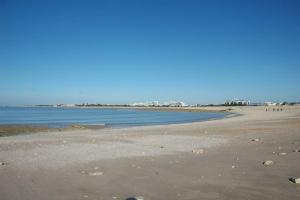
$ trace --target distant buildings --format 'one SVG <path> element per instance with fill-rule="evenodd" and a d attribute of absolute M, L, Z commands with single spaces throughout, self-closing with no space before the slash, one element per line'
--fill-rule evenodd
<path fill-rule="evenodd" d="M 167 102 L 163 104 L 164 106 L 175 107 L 184 107 L 188 106 L 188 105 L 181 101 L 169 101 L 171 102 Z"/>
<path fill-rule="evenodd" d="M 184 107 L 188 106 L 188 105 L 181 101 L 172 101 L 161 103 L 160 103 L 157 101 L 151 101 L 153 102 L 136 103 L 130 104 L 130 106 L 145 107 Z"/>
<path fill-rule="evenodd" d="M 227 101 L 226 100 L 225 105 L 236 106 L 245 106 L 250 105 L 250 101 L 248 100 L 238 99 L 235 99 L 231 100 Z"/>
<path fill-rule="evenodd" d="M 74 107 L 77 105 L 75 104 L 57 104 L 52 107 Z"/>

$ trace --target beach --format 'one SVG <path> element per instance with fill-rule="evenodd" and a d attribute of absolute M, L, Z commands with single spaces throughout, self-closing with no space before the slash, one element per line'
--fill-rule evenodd
<path fill-rule="evenodd" d="M 144 200 L 187 200 L 210 199 L 247 199 L 251 200 L 260 199 L 300 199 L 300 185 L 291 182 L 288 178 L 300 178 L 300 142 L 300 106 L 283 106 L 281 110 L 267 109 L 263 106 L 230 107 L 232 115 L 222 119 L 191 123 L 120 128 L 88 129 L 75 129 L 63 131 L 39 132 L 32 134 L 25 134 L 0 137 L 0 200 L 52 199 L 61 200 L 93 199 L 98 200 L 121 199 L 137 196 L 142 196 Z M 264 161 L 273 161 L 270 165 L 264 165 Z M 209 110 L 216 108 L 205 108 Z"/>

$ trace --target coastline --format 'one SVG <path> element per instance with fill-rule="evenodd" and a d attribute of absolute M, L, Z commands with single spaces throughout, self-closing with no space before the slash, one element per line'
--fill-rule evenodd
<path fill-rule="evenodd" d="M 164 124 L 134 124 L 122 127 L 122 125 L 111 126 L 103 124 L 101 126 L 100 124 L 94 125 L 76 123 L 65 126 L 59 127 L 53 127 L 48 125 L 30 124 L 0 124 L 0 137 L 16 135 L 21 134 L 29 134 L 43 132 L 63 132 L 67 131 L 88 130 L 94 130 L 106 128 L 120 128 L 140 126 L 154 126 L 159 125 L 180 124 L 193 123 L 197 122 L 213 120 L 219 119 L 227 117 L 227 115 L 219 118 L 215 118 L 200 120 L 191 121 L 173 122 L 168 123 Z M 213 112 L 217 113 L 220 112 L 224 113 L 232 110 L 231 108 L 217 107 L 209 107 L 205 109 L 201 108 L 181 107 L 163 107 L 165 108 L 157 107 L 120 107 L 112 106 L 110 107 L 74 107 L 79 109 L 83 108 L 92 109 L 98 108 L 96 109 L 132 109 L 141 111 L 154 112 Z M 60 109 L 71 109 L 71 107 L 63 107 Z"/>
<path fill-rule="evenodd" d="M 298 186 L 290 182 L 289 178 L 300 176 L 300 154 L 292 151 L 300 148 L 300 106 L 285 106 L 281 112 L 266 112 L 264 107 L 237 107 L 232 111 L 239 116 L 214 120 L 182 124 L 161 125 L 112 129 L 90 130 L 82 130 L 13 136 L 0 138 L 0 162 L 6 163 L 0 169 L 0 192 L 2 199 L 84 199 L 87 195 L 89 199 L 125 199 L 131 196 L 142 196 L 146 199 L 159 200 L 224 199 L 268 199 L 273 200 L 274 196 L 280 199 L 298 199 L 300 195 L 300 190 Z M 272 160 L 275 164 L 267 167 L 262 164 L 267 160 Z"/>

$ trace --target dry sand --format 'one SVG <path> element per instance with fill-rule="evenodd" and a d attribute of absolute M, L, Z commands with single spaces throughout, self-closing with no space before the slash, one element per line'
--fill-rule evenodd
<path fill-rule="evenodd" d="M 125 199 L 132 196 L 143 196 L 145 200 L 188 200 L 211 199 L 300 199 L 300 186 L 289 181 L 291 177 L 300 178 L 300 152 L 292 152 L 300 147 L 300 106 L 287 107 L 283 107 L 283 111 L 265 111 L 265 107 L 235 107 L 233 112 L 243 115 L 225 119 L 183 124 L 114 129 L 84 130 L 20 135 L 0 138 L 0 167 L 0 200 L 52 199 L 59 200 L 96 199 L 100 200 Z M 263 161 L 272 160 L 273 164 L 269 166 L 264 166 Z"/>

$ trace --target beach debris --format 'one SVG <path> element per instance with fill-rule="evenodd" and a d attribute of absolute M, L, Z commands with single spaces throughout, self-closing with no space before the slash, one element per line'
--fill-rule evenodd
<path fill-rule="evenodd" d="M 280 152 L 280 153 L 277 154 L 281 156 L 287 155 L 288 154 L 284 152 Z"/>
<path fill-rule="evenodd" d="M 300 149 L 294 149 L 293 152 L 295 152 L 299 153 L 300 151 Z"/>
<path fill-rule="evenodd" d="M 100 171 L 95 171 L 97 172 L 91 172 L 87 174 L 90 176 L 102 176 L 104 173 Z"/>
<path fill-rule="evenodd" d="M 262 163 L 264 164 L 262 165 L 266 166 L 270 166 L 274 164 L 275 163 L 271 160 L 268 160 Z"/>
<path fill-rule="evenodd" d="M 194 149 L 193 148 L 192 153 L 197 154 L 203 154 L 204 153 L 204 149 Z"/>
<path fill-rule="evenodd" d="M 290 178 L 289 180 L 294 183 L 296 184 L 300 184 L 300 178 Z"/>
<path fill-rule="evenodd" d="M 73 128 L 80 129 L 84 129 L 86 127 L 76 124 L 70 126 Z"/>
<path fill-rule="evenodd" d="M 145 199 L 141 196 L 136 196 L 138 197 L 130 197 L 125 200 L 143 200 Z"/>
<path fill-rule="evenodd" d="M 261 140 L 258 138 L 254 138 L 250 140 L 253 142 L 257 142 Z"/>

